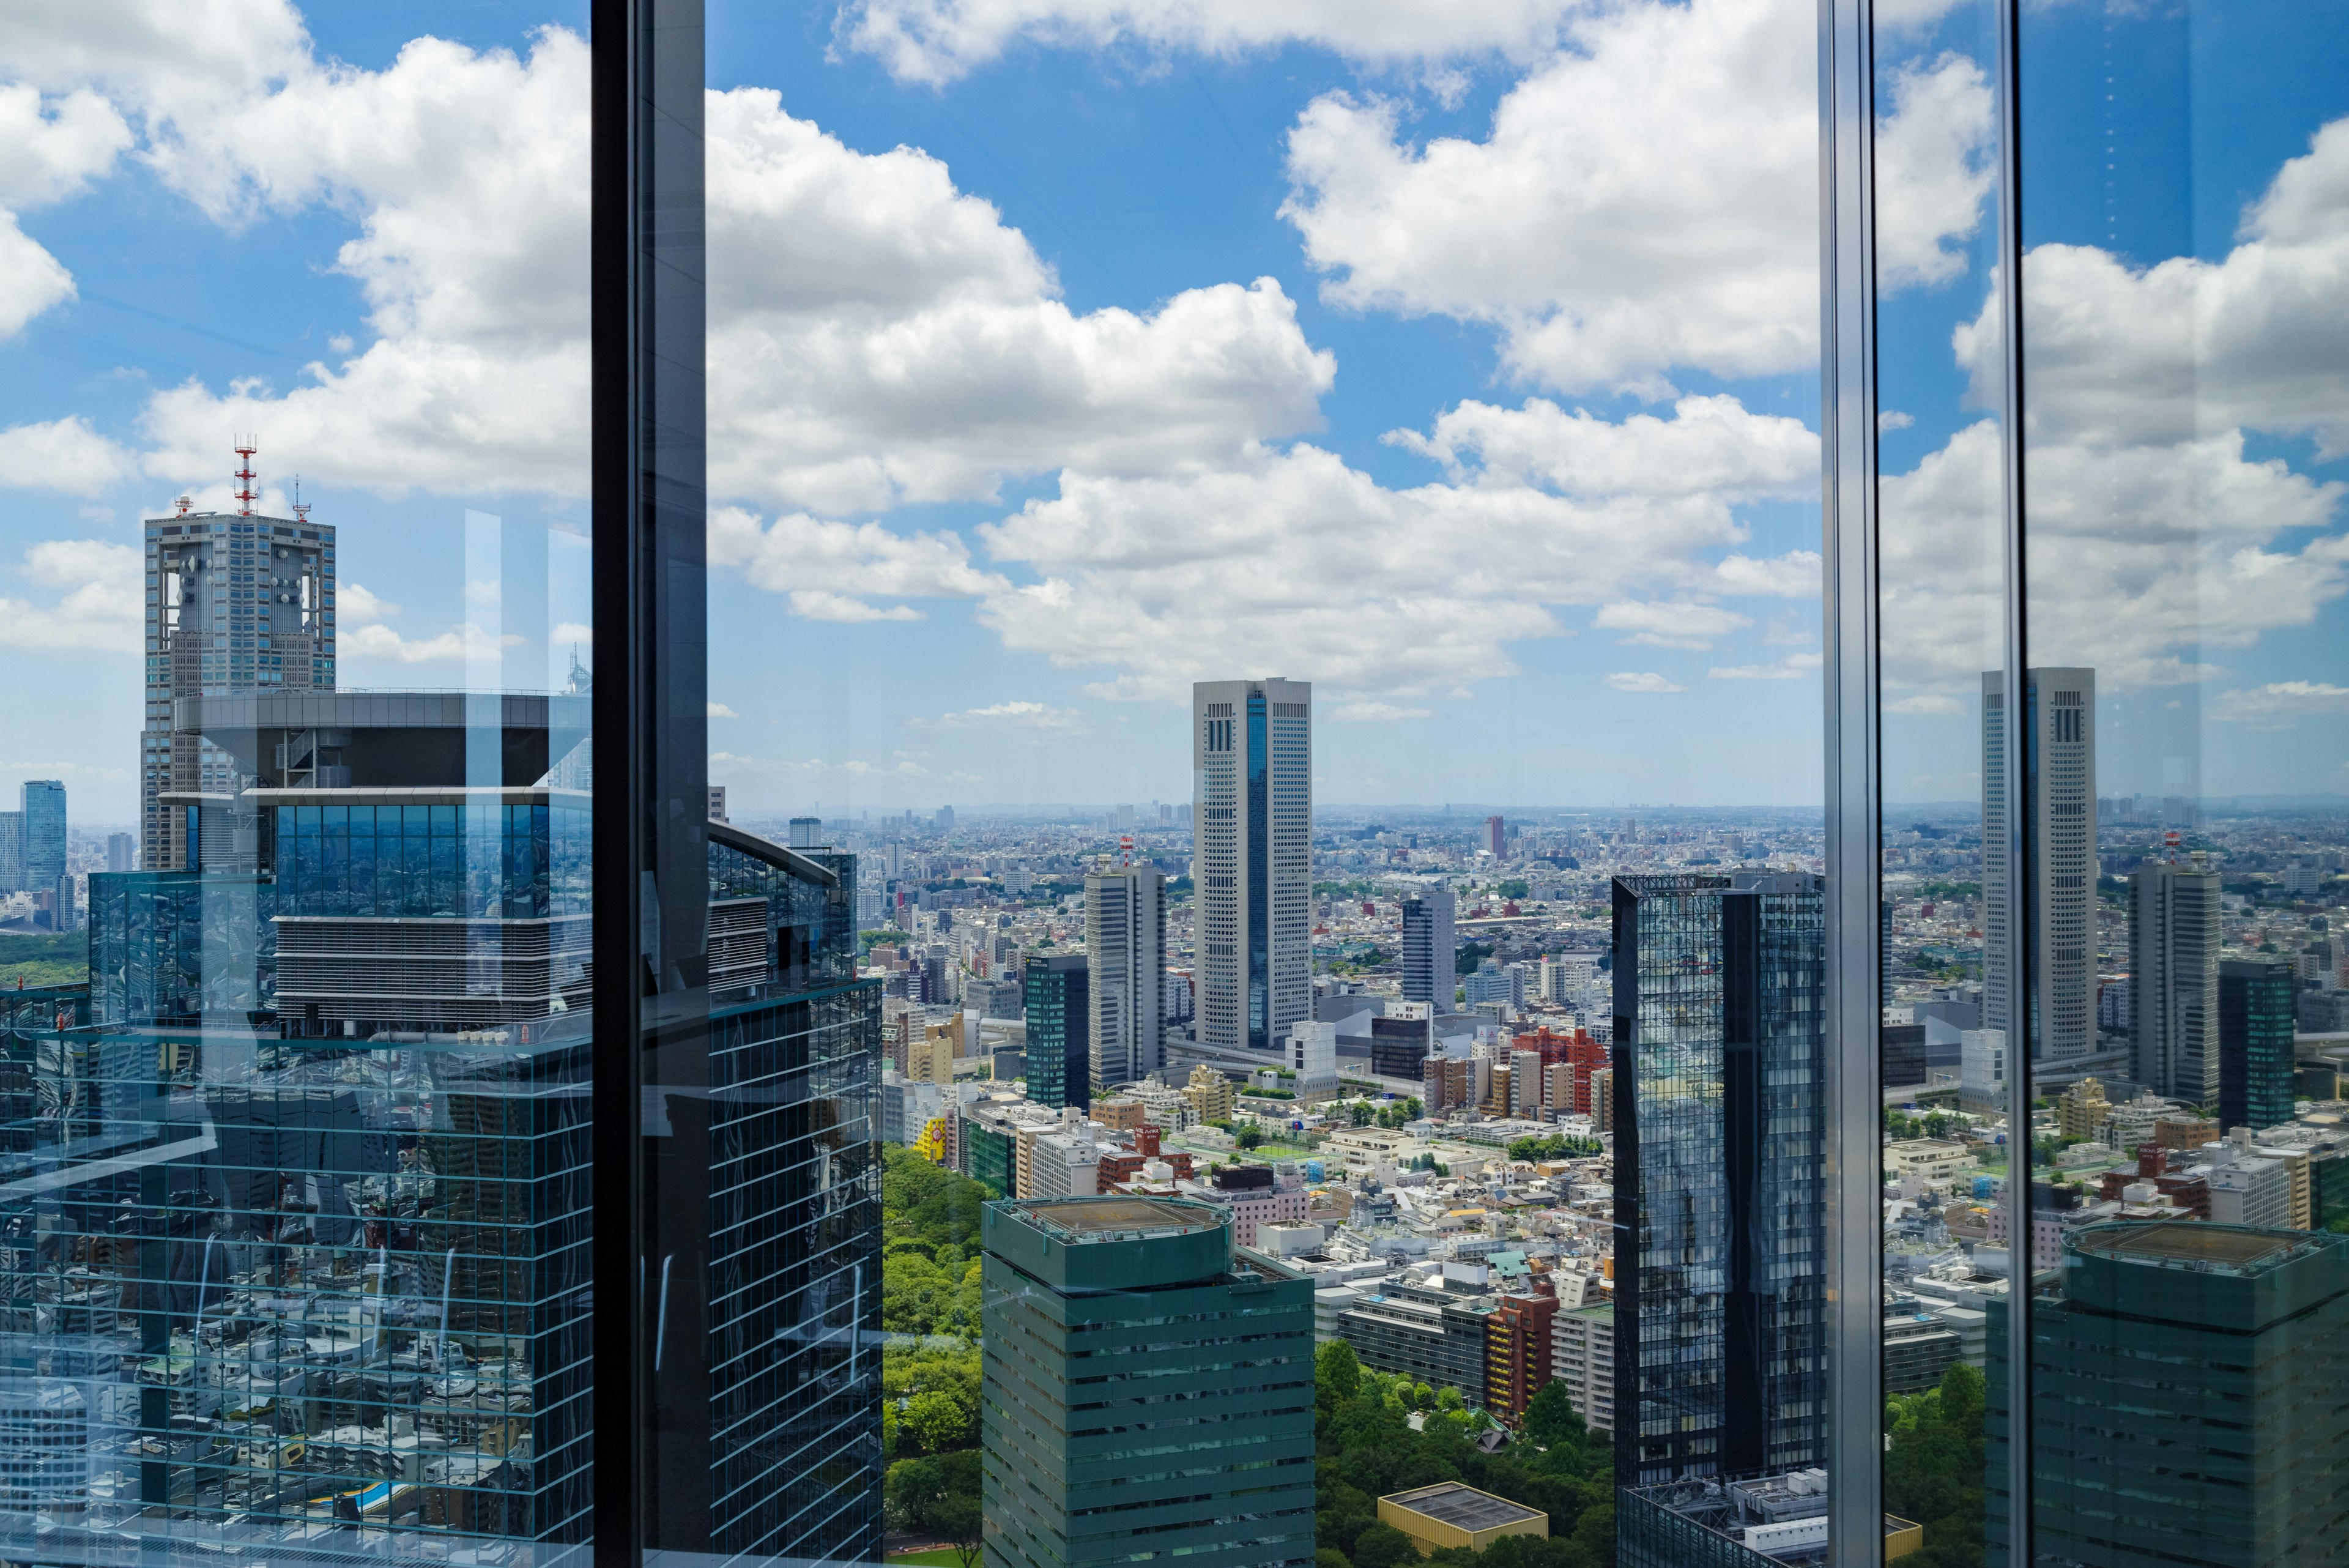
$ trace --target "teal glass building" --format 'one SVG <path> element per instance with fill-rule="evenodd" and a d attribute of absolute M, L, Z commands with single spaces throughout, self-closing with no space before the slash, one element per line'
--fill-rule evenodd
<path fill-rule="evenodd" d="M 1063 1568 L 1131 1562 L 1139 1551 L 1212 1568 L 1308 1568 L 1314 1561 L 1314 1345 L 1312 1281 L 1232 1241 L 1229 1213 L 1218 1206 L 1179 1199 L 1108 1196 L 988 1203 L 982 1216 L 984 1503 L 988 1568 Z"/>

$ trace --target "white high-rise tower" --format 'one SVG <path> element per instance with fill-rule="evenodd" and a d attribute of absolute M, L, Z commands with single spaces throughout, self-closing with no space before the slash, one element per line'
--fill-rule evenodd
<path fill-rule="evenodd" d="M 1164 1066 L 1165 943 L 1164 877 L 1154 867 L 1127 864 L 1088 874 L 1085 888 L 1092 1093 L 1099 1097 L 1116 1085 L 1135 1083 Z"/>
<path fill-rule="evenodd" d="M 2011 1047 L 2026 1042 L 2031 1061 L 2057 1062 L 2090 1052 L 2095 1046 L 2096 821 L 2094 670 L 2081 667 L 2027 670 L 2023 686 L 2022 836 L 2031 879 L 2023 891 L 2029 948 L 2027 978 L 2010 973 L 2007 910 L 2013 868 L 2007 850 L 2008 815 L 2003 786 L 2002 671 L 1985 671 L 1982 676 L 1985 950 L 1984 1025 L 2005 1032 Z"/>
<path fill-rule="evenodd" d="M 186 865 L 184 811 L 170 797 L 233 791 L 226 753 L 175 724 L 175 702 L 205 694 L 335 688 L 336 530 L 307 520 L 308 506 L 295 504 L 291 520 L 256 514 L 251 443 L 240 444 L 235 513 L 194 513 L 184 496 L 173 516 L 145 519 L 145 703 L 140 746 L 140 868 L 174 870 Z"/>
<path fill-rule="evenodd" d="M 1311 691 L 1309 682 L 1268 679 L 1195 683 L 1194 690 L 1195 832 L 1196 873 L 1197 1033 L 1203 1045 L 1270 1053 L 1280 1049 L 1293 1023 L 1310 1016 Z"/>

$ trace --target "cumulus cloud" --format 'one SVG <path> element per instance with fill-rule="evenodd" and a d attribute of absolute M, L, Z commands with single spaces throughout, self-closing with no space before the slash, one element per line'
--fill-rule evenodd
<path fill-rule="evenodd" d="M 2349 450 L 2349 119 L 2325 125 L 2245 211 L 2235 247 L 2217 261 L 2178 256 L 2142 268 L 2092 245 L 2042 244 L 2023 259 L 2024 327 L 2029 343 L 2027 510 L 2037 659 L 2095 665 L 2106 691 L 2200 680 L 2214 673 L 2208 652 L 2251 646 L 2270 631 L 2307 625 L 2349 589 L 2349 540 L 2336 530 L 2348 483 L 2312 478 L 2278 455 L 2254 456 L 2247 432 L 2313 439 L 2321 455 Z M 2001 643 L 1999 532 L 2003 503 L 1997 429 L 1981 421 L 1881 488 L 1887 691 L 1937 693 L 1969 706 Z M 1995 401 L 1999 327 L 1989 302 L 1952 339 L 1981 402 Z"/>
<path fill-rule="evenodd" d="M 1373 700 L 1333 703 L 1322 709 L 1321 715 L 1326 720 L 1343 722 L 1381 722 L 1425 718 L 1431 716 L 1433 710 L 1423 707 L 1411 707 Z"/>
<path fill-rule="evenodd" d="M 946 730 L 991 730 L 1073 735 L 1090 732 L 1091 724 L 1081 711 L 1053 706 L 1032 701 L 1016 700 L 937 716 L 933 719 L 914 719 L 907 722 L 916 727 Z"/>
<path fill-rule="evenodd" d="M 1445 446 L 1455 470 L 1447 482 L 1392 490 L 1310 444 L 1259 453 L 1210 473 L 1132 480 L 1062 472 L 1059 492 L 979 532 L 996 564 L 1025 566 L 1036 580 L 1005 584 L 982 595 L 979 617 L 1017 650 L 1041 652 L 1063 667 L 1108 666 L 1121 672 L 1092 689 L 1105 697 L 1176 700 L 1213 666 L 1311 670 L 1331 701 L 1406 702 L 1516 671 L 1510 643 L 1570 632 L 1560 608 L 1586 606 L 1632 634 L 1727 630 L 1747 618 L 1710 602 L 1723 591 L 1720 556 L 1748 535 L 1723 493 L 1681 490 L 1653 476 L 1674 466 L 1681 439 L 1698 455 L 1716 450 L 1718 422 L 1703 418 L 1659 421 L 1643 436 L 1652 464 L 1574 470 L 1574 490 L 1544 487 L 1471 466 L 1483 448 L 1454 434 Z M 1767 583 L 1816 577 L 1816 559 L 1746 574 Z M 1772 474 L 1778 431 L 1765 427 L 1764 452 L 1745 466 Z M 1650 602 L 1661 592 L 1681 609 L 1676 617 L 1638 618 Z"/>
<path fill-rule="evenodd" d="M 1409 146 L 1399 105 L 1336 92 L 1314 100 L 1289 133 L 1287 218 L 1296 226 L 1332 301 L 1350 306 L 1491 322 L 1502 330 L 1506 367 L 1517 377 L 1565 389 L 1611 387 L 1663 396 L 1674 366 L 1735 377 L 1803 369 L 1816 358 L 1817 300 L 1816 11 L 1784 0 L 1692 0 L 1686 5 L 1636 3 L 1580 10 L 1567 24 L 1568 48 L 1506 94 L 1482 142 L 1450 137 Z M 1946 235 L 1970 232 L 1979 216 L 1959 200 L 1969 178 L 1933 162 L 1966 141 L 1961 61 L 1920 78 L 1883 129 L 1905 157 L 1880 175 L 1879 200 L 1926 221 L 1906 253 L 1909 273 L 1922 277 Z"/>
<path fill-rule="evenodd" d="M 135 462 L 129 452 L 100 434 L 80 415 L 0 430 L 0 484 L 22 488 L 46 488 L 79 495 L 96 495 L 135 472 Z"/>
<path fill-rule="evenodd" d="M 709 556 L 713 566 L 736 568 L 755 587 L 788 596 L 794 612 L 807 618 L 837 621 L 921 619 L 922 612 L 904 603 L 874 605 L 874 597 L 976 597 L 1003 586 L 1003 578 L 972 566 L 964 540 L 951 532 L 896 532 L 879 523 L 848 524 L 791 512 L 763 525 L 756 514 L 741 507 L 719 507 L 710 514 Z"/>
<path fill-rule="evenodd" d="M 1752 624 L 1751 618 L 1724 608 L 1683 600 L 1670 603 L 1619 601 L 1600 607 L 1592 622 L 1598 628 L 1628 632 L 1617 640 L 1625 645 L 1703 649 L 1733 631 Z"/>
<path fill-rule="evenodd" d="M 1553 44 L 1577 0 L 1488 0 L 1444 7 L 1414 0 L 1351 0 L 1336 5 L 1319 0 L 849 0 L 841 9 L 837 34 L 850 47 L 877 56 L 899 79 L 936 84 L 950 81 L 994 59 L 1018 40 L 1102 49 L 1126 46 L 1155 53 L 1185 50 L 1221 55 L 1297 43 L 1315 44 L 1366 63 L 1435 63 L 1490 53 L 1522 57 Z"/>
<path fill-rule="evenodd" d="M 721 702 L 711 701 L 706 703 L 706 717 L 711 719 L 737 719 L 741 716 L 728 705 Z"/>
<path fill-rule="evenodd" d="M 503 649 L 523 645 L 526 639 L 514 634 L 494 635 L 478 624 L 466 622 L 421 638 L 406 637 L 388 623 L 400 615 L 401 606 L 384 599 L 355 581 L 341 584 L 336 594 L 340 651 L 346 659 L 356 656 L 378 658 L 402 664 L 454 661 L 487 662 L 502 659 Z"/>
<path fill-rule="evenodd" d="M 40 541 L 27 548 L 18 569 L 20 576 L 53 594 L 46 601 L 0 595 L 0 645 L 29 649 L 82 649 L 130 653 L 138 649 L 142 630 L 141 562 L 140 553 L 129 546 L 96 539 Z"/>
<path fill-rule="evenodd" d="M 1642 694 L 1662 694 L 1684 692 L 1689 690 L 1687 686 L 1674 682 L 1657 672 L 1616 671 L 1606 676 L 1607 684 L 1617 691 Z"/>
<path fill-rule="evenodd" d="M 1479 482 L 1489 484 L 1544 483 L 1569 494 L 1650 493 L 1672 494 L 1711 493 L 1733 500 L 1815 493 L 1819 472 L 1819 438 L 1796 419 L 1752 413 L 1733 395 L 1681 398 L 1670 421 L 1646 412 L 1610 421 L 1535 397 L 1515 410 L 1471 400 L 1442 414 L 1427 434 L 1407 430 L 1389 432 L 1382 440 L 1440 462 L 1455 477 L 1474 467 Z"/>
<path fill-rule="evenodd" d="M 1932 285 L 1953 280 L 1966 270 L 1966 257 L 1951 243 L 1971 237 L 1981 223 L 1994 172 L 1992 156 L 1993 97 L 1986 75 L 1972 60 L 1946 53 L 1930 63 L 1915 62 L 1894 70 L 1888 93 L 1894 111 L 1881 118 L 1875 145 L 1877 202 L 1876 236 L 1879 286 L 1889 290 L 1913 284 Z"/>
<path fill-rule="evenodd" d="M 1226 460 L 1250 442 L 1317 428 L 1319 399 L 1334 379 L 1334 358 L 1307 343 L 1281 286 L 1270 278 L 1185 290 L 1146 315 L 1112 307 L 1078 315 L 1057 298 L 1057 280 L 989 203 L 958 192 L 943 163 L 913 148 L 866 156 L 784 112 L 775 91 L 746 88 L 710 99 L 712 487 L 724 496 L 841 513 L 916 502 L 992 495 L 999 474 L 1068 467 L 1130 474 Z"/>

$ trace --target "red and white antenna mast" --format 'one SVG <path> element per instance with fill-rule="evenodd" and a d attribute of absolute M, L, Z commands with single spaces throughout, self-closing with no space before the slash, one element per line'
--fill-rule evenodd
<path fill-rule="evenodd" d="M 1121 856 L 1121 867 L 1131 867 L 1133 863 L 1133 854 L 1134 839 L 1131 833 L 1121 836 L 1120 841 Z"/>
<path fill-rule="evenodd" d="M 2178 863 L 2178 857 L 2182 836 L 2178 830 L 2172 829 L 2164 834 L 2168 863 L 2174 866 Z"/>
<path fill-rule="evenodd" d="M 238 439 L 240 442 L 233 448 L 242 462 L 233 476 L 240 486 L 233 493 L 238 504 L 238 515 L 250 517 L 254 514 L 254 472 L 251 460 L 257 450 L 257 438 L 248 435 Z"/>

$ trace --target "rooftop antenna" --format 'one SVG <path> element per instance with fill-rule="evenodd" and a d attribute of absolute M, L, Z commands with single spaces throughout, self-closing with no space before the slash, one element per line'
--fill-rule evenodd
<path fill-rule="evenodd" d="M 295 500 L 291 507 L 298 523 L 306 523 L 311 504 L 300 501 L 300 477 L 297 472 L 295 478 Z"/>
<path fill-rule="evenodd" d="M 1133 858 L 1134 841 L 1131 833 L 1120 836 L 1121 867 L 1131 868 L 1133 863 Z"/>
<path fill-rule="evenodd" d="M 2174 867 L 2178 862 L 2178 851 L 2182 837 L 2181 833 L 2174 828 L 2166 832 L 2165 836 L 2168 863 Z"/>
<path fill-rule="evenodd" d="M 192 499 L 191 495 L 183 493 L 177 497 L 175 503 L 177 514 L 183 517 L 189 514 L 192 505 Z"/>
<path fill-rule="evenodd" d="M 240 443 L 232 448 L 241 459 L 241 466 L 233 475 L 240 486 L 233 497 L 238 503 L 238 515 L 250 517 L 254 514 L 254 472 L 251 461 L 257 449 L 257 438 L 248 435 L 237 438 Z"/>

